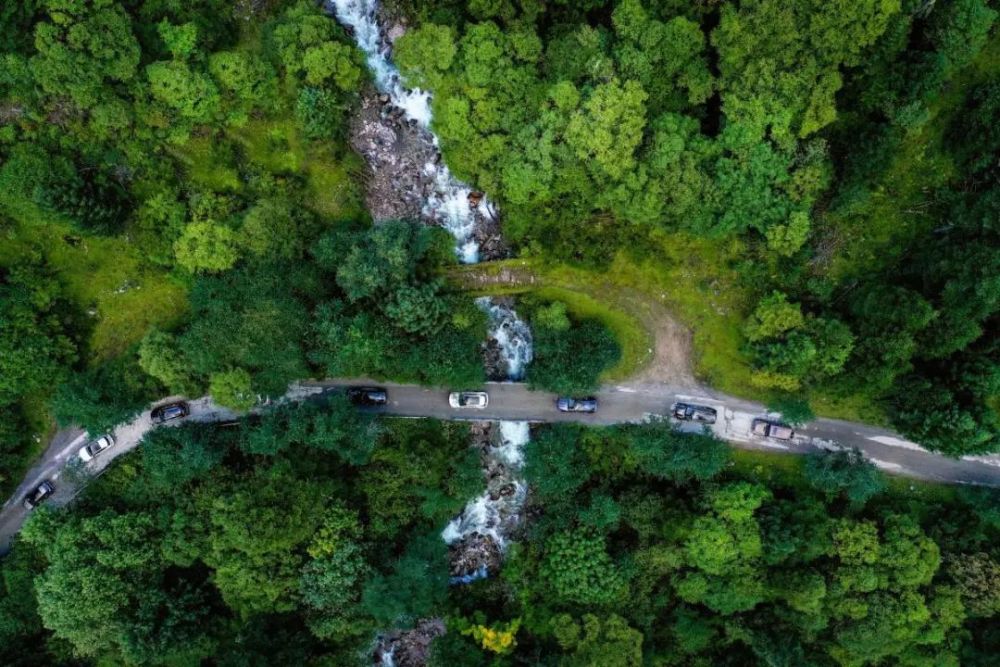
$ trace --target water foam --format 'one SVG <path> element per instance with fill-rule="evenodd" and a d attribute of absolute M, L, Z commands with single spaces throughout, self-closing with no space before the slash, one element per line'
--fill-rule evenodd
<path fill-rule="evenodd" d="M 490 324 L 489 336 L 499 344 L 506 370 L 507 379 L 514 381 L 523 379 L 526 368 L 533 358 L 533 340 L 530 328 L 526 322 L 519 317 L 514 309 L 509 306 L 495 302 L 491 297 L 479 297 L 475 303 L 489 316 Z"/>
<path fill-rule="evenodd" d="M 434 146 L 438 147 L 438 138 L 430 130 L 432 116 L 430 92 L 419 89 L 409 89 L 404 86 L 400 72 L 393 63 L 391 45 L 377 19 L 378 0 L 326 0 L 325 7 L 339 22 L 352 30 L 357 44 L 364 52 L 377 89 L 390 97 L 391 104 L 403 110 L 405 117 L 428 131 Z M 444 164 L 427 163 L 424 168 L 426 174 L 432 177 L 433 189 L 426 199 L 422 212 L 425 217 L 444 227 L 456 239 L 456 254 L 462 263 L 476 263 L 479 259 L 479 244 L 474 238 L 477 226 L 476 213 L 488 219 L 496 219 L 496 206 L 483 195 L 475 205 L 470 197 L 472 188 L 454 177 Z"/>

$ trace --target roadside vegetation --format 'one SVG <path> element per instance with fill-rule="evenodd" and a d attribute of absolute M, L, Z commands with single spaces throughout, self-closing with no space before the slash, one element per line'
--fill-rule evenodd
<path fill-rule="evenodd" d="M 880 472 L 849 452 L 805 458 L 736 452 L 709 436 L 676 433 L 667 423 L 601 428 L 553 425 L 536 428 L 526 452 L 530 520 L 523 538 L 511 546 L 501 575 L 466 586 L 449 586 L 447 548 L 439 536 L 443 526 L 482 486 L 480 463 L 465 423 L 373 418 L 357 413 L 342 395 L 317 403 L 292 404 L 230 426 L 194 425 L 157 430 L 86 490 L 71 511 L 37 510 L 0 568 L 0 658 L 7 664 L 304 664 L 353 664 L 379 630 L 412 628 L 420 619 L 441 618 L 448 632 L 431 643 L 428 664 L 433 667 L 534 664 L 639 665 L 650 659 L 665 664 L 990 664 L 1000 647 L 991 626 L 1000 610 L 998 498 L 987 490 L 887 484 Z"/>

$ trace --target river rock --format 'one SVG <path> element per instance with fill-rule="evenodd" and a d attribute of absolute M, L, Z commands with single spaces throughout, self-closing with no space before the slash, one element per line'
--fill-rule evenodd
<path fill-rule="evenodd" d="M 470 577 L 474 576 L 477 572 L 494 573 L 498 572 L 502 561 L 502 551 L 499 545 L 489 536 L 476 533 L 471 535 L 449 547 L 450 574 L 453 578 Z"/>
<path fill-rule="evenodd" d="M 375 221 L 402 220 L 420 220 L 428 224 L 440 225 L 444 222 L 427 209 L 427 202 L 441 196 L 435 174 L 441 169 L 442 157 L 431 133 L 411 119 L 407 119 L 403 110 L 393 105 L 389 96 L 370 88 L 362 97 L 357 111 L 349 125 L 349 142 L 352 148 L 364 158 L 369 168 L 365 182 L 365 202 Z M 473 239 L 479 244 L 479 260 L 494 260 L 510 256 L 509 247 L 502 241 L 499 212 L 483 193 L 474 190 L 466 198 L 474 223 Z"/>
<path fill-rule="evenodd" d="M 445 634 L 447 629 L 443 620 L 439 618 L 432 618 L 419 620 L 411 631 L 395 631 L 383 636 L 378 640 L 374 653 L 374 664 L 384 666 L 393 665 L 397 667 L 424 667 L 427 663 L 430 644 L 436 638 Z"/>
<path fill-rule="evenodd" d="M 482 351 L 485 370 L 487 379 L 491 381 L 501 381 L 506 379 L 506 365 L 500 345 L 495 339 L 490 338 L 482 344 Z"/>

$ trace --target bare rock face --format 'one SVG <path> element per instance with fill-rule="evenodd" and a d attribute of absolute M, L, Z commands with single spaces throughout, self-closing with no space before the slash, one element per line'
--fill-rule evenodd
<path fill-rule="evenodd" d="M 430 644 L 436 638 L 445 634 L 447 629 L 443 620 L 439 618 L 421 619 L 412 630 L 404 631 L 395 631 L 381 637 L 378 641 L 374 654 L 374 664 L 383 666 L 394 665 L 398 667 L 424 667 L 427 663 Z"/>
<path fill-rule="evenodd" d="M 386 32 L 386 37 L 392 45 L 393 44 L 406 33 L 406 26 L 401 22 L 390 25 Z"/>

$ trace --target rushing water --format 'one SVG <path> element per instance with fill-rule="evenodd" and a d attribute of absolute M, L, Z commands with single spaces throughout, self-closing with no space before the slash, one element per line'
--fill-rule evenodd
<path fill-rule="evenodd" d="M 506 379 L 514 381 L 523 379 L 526 368 L 533 358 L 533 342 L 531 330 L 527 323 L 519 317 L 512 307 L 498 302 L 489 297 L 481 297 L 476 300 L 477 305 L 489 316 L 489 337 L 497 341 L 499 345 L 506 372 Z"/>
<path fill-rule="evenodd" d="M 475 549 L 478 541 L 486 537 L 502 554 L 506 549 L 510 534 L 521 520 L 521 511 L 528 488 L 520 478 L 523 461 L 523 447 L 529 441 L 530 431 L 528 422 L 500 421 L 486 452 L 487 490 L 468 503 L 461 514 L 448 523 L 442 533 L 442 539 L 449 545 L 460 545 Z M 451 584 L 467 584 L 489 575 L 487 564 L 479 562 L 474 568 L 452 577 Z"/>
<path fill-rule="evenodd" d="M 325 0 L 325 8 L 334 14 L 338 21 L 352 30 L 357 44 L 365 53 L 378 90 L 389 97 L 391 104 L 403 110 L 406 117 L 427 130 L 434 147 L 438 146 L 438 139 L 430 130 L 432 115 L 429 92 L 418 89 L 409 89 L 404 86 L 400 73 L 392 61 L 391 45 L 378 19 L 378 0 Z M 472 188 L 454 177 L 446 166 L 439 162 L 424 165 L 424 172 L 433 185 L 433 190 L 425 203 L 421 214 L 446 228 L 456 238 L 456 253 L 464 263 L 477 263 L 479 256 L 479 244 L 474 238 L 478 223 L 476 218 L 491 219 L 496 217 L 495 206 L 484 196 L 474 198 Z"/>
<path fill-rule="evenodd" d="M 460 515 L 447 524 L 441 535 L 448 544 L 471 551 L 491 546 L 503 553 L 510 532 L 518 523 L 527 488 L 519 477 L 523 462 L 523 447 L 529 440 L 529 428 L 527 422 L 499 422 L 484 456 L 487 490 L 469 503 Z M 427 140 L 440 155 L 437 138 L 430 129 L 432 115 L 429 92 L 406 88 L 392 60 L 392 46 L 378 18 L 378 0 L 325 0 L 325 7 L 342 24 L 351 29 L 358 45 L 365 53 L 378 90 L 389 98 L 390 104 L 402 110 L 406 118 L 426 131 Z M 456 238 L 456 253 L 464 263 L 476 263 L 479 258 L 479 245 L 475 238 L 479 221 L 496 219 L 496 208 L 488 199 L 454 177 L 441 159 L 424 164 L 422 174 L 432 187 L 422 207 L 422 216 L 447 229 Z M 533 354 L 531 330 L 511 307 L 487 298 L 476 300 L 490 319 L 489 337 L 497 341 L 508 380 L 521 380 Z M 452 583 L 465 584 L 488 576 L 488 566 L 481 564 L 452 578 Z M 383 664 L 392 664 L 392 649 L 383 654 Z"/>

